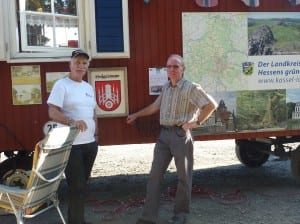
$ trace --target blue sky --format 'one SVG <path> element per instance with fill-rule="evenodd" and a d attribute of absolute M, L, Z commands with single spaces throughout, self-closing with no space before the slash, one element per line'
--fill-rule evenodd
<path fill-rule="evenodd" d="M 295 102 L 300 102 L 300 89 L 287 89 L 286 92 L 286 102 L 289 103 L 287 102 L 292 102 L 297 103 Z"/>

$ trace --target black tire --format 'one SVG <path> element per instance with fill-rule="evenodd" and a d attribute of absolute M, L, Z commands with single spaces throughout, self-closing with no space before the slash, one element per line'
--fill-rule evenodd
<path fill-rule="evenodd" d="M 25 157 L 21 156 L 15 156 L 17 157 L 9 158 L 0 164 L 0 176 L 1 184 L 4 184 L 10 186 L 17 186 L 23 188 L 25 188 L 27 184 L 29 175 L 26 171 L 28 171 L 32 169 L 32 157 L 26 156 Z"/>
<path fill-rule="evenodd" d="M 262 165 L 268 160 L 269 156 L 269 154 L 265 151 L 270 151 L 271 147 L 271 145 L 262 143 L 248 141 L 244 140 L 239 140 L 241 141 L 236 141 L 235 153 L 240 162 L 248 167 L 258 167 Z"/>
<path fill-rule="evenodd" d="M 291 163 L 291 172 L 293 176 L 297 182 L 298 183 L 300 184 L 300 146 L 298 146 L 295 150 L 291 152 L 291 159 L 290 157 Z"/>

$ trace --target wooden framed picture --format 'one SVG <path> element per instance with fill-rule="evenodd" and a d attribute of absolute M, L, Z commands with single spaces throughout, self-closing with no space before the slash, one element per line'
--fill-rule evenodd
<path fill-rule="evenodd" d="M 97 104 L 96 113 L 97 117 L 107 117 L 128 116 L 128 97 L 127 74 L 127 67 L 104 67 L 102 68 L 90 68 L 88 74 L 88 80 L 90 84 L 94 87 L 95 91 Z"/>

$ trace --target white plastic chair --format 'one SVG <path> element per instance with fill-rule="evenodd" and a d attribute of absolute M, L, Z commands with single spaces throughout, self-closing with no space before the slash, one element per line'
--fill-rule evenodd
<path fill-rule="evenodd" d="M 68 162 L 71 148 L 74 140 L 78 133 L 78 129 L 74 127 L 61 127 L 53 129 L 46 135 L 44 139 L 37 143 L 35 147 L 32 170 L 27 185 L 26 189 L 21 189 L 18 187 L 13 187 L 0 184 L 0 208 L 3 208 L 11 212 L 16 216 L 17 224 L 24 224 L 24 218 L 32 218 L 54 207 L 56 208 L 63 223 L 66 223 L 59 206 L 59 201 L 57 197 L 57 191 L 60 183 L 64 175 L 64 171 Z"/>

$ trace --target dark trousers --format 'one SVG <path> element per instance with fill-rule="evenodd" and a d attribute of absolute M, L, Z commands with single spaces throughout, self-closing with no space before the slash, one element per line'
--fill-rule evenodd
<path fill-rule="evenodd" d="M 189 213 L 190 207 L 192 183 L 193 161 L 193 140 L 189 131 L 185 132 L 181 127 L 173 126 L 168 127 L 162 127 L 160 133 L 159 138 L 156 143 L 154 150 L 154 156 L 147 187 L 146 199 L 143 214 L 141 219 L 147 221 L 156 222 L 157 220 L 162 183 L 164 175 L 173 157 L 177 169 L 178 183 L 175 199 L 174 212 L 175 215 Z"/>
<path fill-rule="evenodd" d="M 70 155 L 69 161 L 65 171 L 66 179 L 69 188 L 68 203 L 68 223 L 73 224 L 84 224 L 84 205 L 86 189 L 87 182 L 91 172 L 97 153 L 98 149 L 98 145 L 95 141 L 91 143 L 78 145 L 73 145 Z"/>

